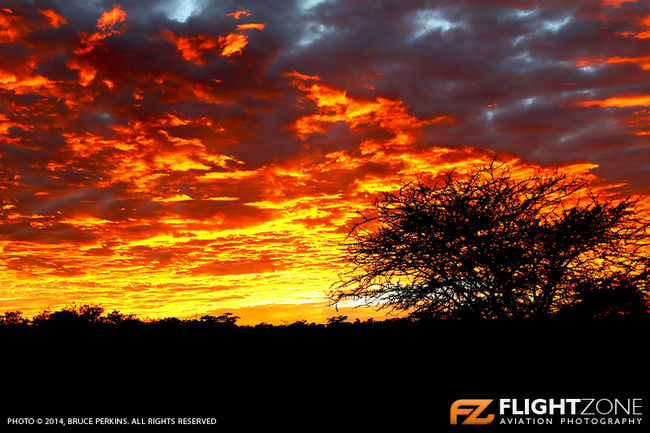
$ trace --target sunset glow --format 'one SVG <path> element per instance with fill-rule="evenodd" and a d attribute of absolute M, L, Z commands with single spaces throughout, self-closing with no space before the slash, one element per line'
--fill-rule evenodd
<path fill-rule="evenodd" d="M 607 0 L 600 7 L 554 2 L 530 10 L 521 2 L 386 3 L 383 8 L 356 3 L 331 3 L 203 2 L 182 21 L 164 9 L 163 2 L 71 2 L 53 0 L 45 7 L 12 0 L 0 12 L 0 311 L 21 310 L 29 316 L 48 307 L 93 303 L 142 317 L 187 316 L 232 312 L 248 323 L 306 320 L 323 322 L 329 316 L 384 317 L 371 309 L 328 308 L 325 293 L 343 269 L 341 244 L 355 217 L 379 194 L 416 178 L 432 182 L 453 168 L 460 176 L 474 165 L 497 159 L 512 165 L 514 173 L 559 169 L 591 180 L 603 194 L 647 194 L 650 189 L 650 96 L 647 85 L 650 72 L 650 3 Z"/>

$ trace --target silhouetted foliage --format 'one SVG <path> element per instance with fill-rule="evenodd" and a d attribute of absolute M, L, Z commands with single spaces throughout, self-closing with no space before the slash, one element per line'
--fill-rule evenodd
<path fill-rule="evenodd" d="M 177 328 L 181 327 L 184 323 L 181 319 L 173 317 L 168 317 L 153 321 L 149 323 L 150 326 L 158 328 Z"/>
<path fill-rule="evenodd" d="M 506 165 L 492 164 L 476 168 L 465 178 L 457 178 L 453 172 L 447 174 L 441 184 L 431 186 L 418 182 L 406 184 L 397 192 L 384 194 L 351 230 L 348 237 L 346 258 L 353 265 L 332 288 L 329 294 L 334 305 L 347 299 L 361 300 L 379 307 L 408 311 L 416 318 L 510 318 L 647 316 L 649 223 L 637 211 L 638 202 L 630 197 L 615 201 L 605 201 L 591 191 L 585 182 L 557 172 L 549 175 L 537 173 L 523 178 L 514 176 Z"/>
<path fill-rule="evenodd" d="M 178 329 L 187 328 L 214 329 L 230 330 L 238 328 L 253 328 L 249 326 L 238 326 L 237 321 L 241 318 L 228 311 L 218 316 L 204 315 L 196 319 L 182 319 L 174 317 L 141 320 L 134 314 L 124 314 L 115 309 L 106 315 L 104 307 L 94 304 L 78 305 L 67 306 L 57 311 L 45 310 L 37 314 L 31 319 L 24 317 L 20 311 L 8 311 L 0 316 L 0 327 L 10 327 L 77 328 L 132 328 L 136 327 L 143 328 Z M 304 328 L 322 326 L 314 323 L 309 323 L 305 320 L 300 320 L 292 323 L 287 322 L 283 325 L 277 326 L 261 323 L 253 327 L 257 329 L 283 328 Z M 327 322 L 331 324 L 344 322 L 348 316 L 335 316 Z"/>
<path fill-rule="evenodd" d="M 303 328 L 309 326 L 306 320 L 300 320 L 296 321 L 287 325 L 288 327 L 295 328 Z"/>
<path fill-rule="evenodd" d="M 44 324 L 49 320 L 50 316 L 50 312 L 49 307 L 48 309 L 43 311 L 36 315 L 31 319 L 31 324 L 35 326 L 40 326 Z"/>
<path fill-rule="evenodd" d="M 584 282 L 576 288 L 575 302 L 561 309 L 558 314 L 559 317 L 577 317 L 588 318 L 592 317 L 603 318 L 617 318 L 622 316 L 636 318 L 648 318 L 647 275 L 640 276 L 631 276 L 620 272 L 616 272 L 603 278 Z M 642 286 L 645 290 L 640 290 Z"/>
<path fill-rule="evenodd" d="M 337 315 L 339 316 L 335 316 L 327 318 L 327 324 L 330 325 L 335 325 L 343 323 L 345 323 L 348 317 L 349 316 L 343 315 Z"/>
<path fill-rule="evenodd" d="M 133 325 L 141 322 L 136 318 L 134 314 L 125 315 L 116 310 L 114 310 L 103 318 L 103 322 L 107 324 L 114 325 L 119 325 L 124 326 Z"/>
<path fill-rule="evenodd" d="M 2 315 L 0 315 L 0 326 L 5 327 L 20 327 L 25 326 L 29 323 L 29 319 L 23 317 L 21 311 L 7 311 Z"/>
<path fill-rule="evenodd" d="M 200 318 L 200 322 L 210 326 L 235 326 L 237 321 L 240 317 L 236 316 L 229 312 L 227 312 L 219 316 L 205 315 Z"/>
<path fill-rule="evenodd" d="M 104 308 L 100 306 L 92 304 L 86 304 L 81 306 L 68 306 L 58 311 L 52 312 L 48 310 L 41 312 L 32 319 L 32 323 L 37 326 L 58 327 L 83 327 L 94 326 L 104 323 L 104 318 L 100 316 L 104 313 Z"/>
<path fill-rule="evenodd" d="M 101 316 L 104 312 L 104 308 L 98 305 L 87 305 L 87 304 L 79 307 L 76 312 L 79 318 L 80 319 L 89 323 L 97 323 L 101 321 Z"/>

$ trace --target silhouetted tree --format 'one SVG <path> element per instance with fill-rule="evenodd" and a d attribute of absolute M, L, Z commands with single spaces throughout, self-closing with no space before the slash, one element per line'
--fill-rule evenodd
<path fill-rule="evenodd" d="M 330 325 L 334 325 L 341 324 L 346 322 L 348 318 L 348 316 L 344 315 L 337 315 L 339 316 L 335 316 L 327 318 L 327 324 Z"/>
<path fill-rule="evenodd" d="M 95 305 L 84 305 L 80 306 L 73 305 L 65 307 L 58 311 L 52 312 L 47 311 L 42 313 L 34 318 L 34 323 L 58 327 L 82 327 L 97 324 L 101 315 L 103 312 L 103 308 Z"/>
<path fill-rule="evenodd" d="M 29 319 L 23 317 L 21 311 L 7 311 L 2 315 L 0 315 L 0 327 L 18 327 L 25 326 L 29 323 Z"/>
<path fill-rule="evenodd" d="M 126 315 L 121 313 L 117 310 L 114 310 L 109 313 L 103 318 L 103 322 L 110 325 L 120 325 L 118 326 L 128 325 L 141 324 L 142 322 L 136 318 L 135 314 L 128 314 Z"/>
<path fill-rule="evenodd" d="M 331 289 L 329 295 L 334 305 L 345 299 L 363 300 L 368 304 L 410 312 L 416 317 L 455 318 L 540 318 L 574 313 L 591 317 L 647 312 L 649 223 L 637 210 L 638 201 L 629 197 L 615 201 L 605 201 L 591 191 L 585 182 L 558 172 L 548 175 L 538 173 L 523 177 L 513 175 L 507 166 L 494 163 L 476 168 L 463 178 L 449 172 L 442 183 L 432 186 L 417 182 L 406 184 L 397 192 L 385 193 L 351 230 L 347 240 L 347 259 L 352 266 Z"/>
<path fill-rule="evenodd" d="M 183 326 L 185 322 L 178 318 L 174 317 L 168 317 L 149 322 L 149 325 L 159 328 L 179 328 Z"/>
<path fill-rule="evenodd" d="M 66 306 L 60 310 L 52 312 L 48 309 L 36 315 L 32 320 L 33 325 L 37 326 L 72 327 L 77 327 L 100 326 L 106 324 L 115 324 L 112 320 L 116 318 L 116 314 L 121 316 L 116 310 L 108 316 L 102 316 L 105 310 L 102 306 L 94 304 L 85 304 L 80 306 L 74 305 Z"/>
<path fill-rule="evenodd" d="M 309 325 L 306 320 L 302 319 L 304 320 L 297 320 L 293 322 L 286 325 L 289 328 L 305 328 L 309 326 Z"/>
<path fill-rule="evenodd" d="M 82 321 L 92 324 L 96 324 L 102 322 L 103 317 L 101 317 L 104 312 L 104 308 L 98 305 L 92 304 L 85 304 L 77 308 L 77 314 Z"/>
<path fill-rule="evenodd" d="M 49 308 L 46 310 L 42 311 L 36 315 L 32 318 L 32 324 L 35 326 L 40 326 L 46 323 L 50 318 L 51 313 L 49 309 Z"/>
<path fill-rule="evenodd" d="M 219 316 L 205 315 L 200 318 L 200 322 L 212 326 L 235 326 L 240 317 L 236 316 L 229 312 L 227 312 Z"/>
<path fill-rule="evenodd" d="M 648 279 L 646 270 L 646 275 L 629 275 L 622 272 L 613 272 L 603 278 L 593 278 L 577 285 L 576 290 L 575 302 L 571 303 L 560 310 L 557 316 L 578 318 L 582 317 L 613 318 L 621 317 L 648 318 Z"/>

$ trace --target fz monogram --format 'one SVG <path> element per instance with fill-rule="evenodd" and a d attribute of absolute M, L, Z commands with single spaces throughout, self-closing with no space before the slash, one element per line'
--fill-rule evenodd
<path fill-rule="evenodd" d="M 454 425 L 458 424 L 458 419 L 459 415 L 466 416 L 460 423 L 462 425 L 483 425 L 490 424 L 494 419 L 494 414 L 489 414 L 482 417 L 480 416 L 493 400 L 491 399 L 461 399 L 456 401 L 451 405 L 450 414 L 450 424 Z"/>

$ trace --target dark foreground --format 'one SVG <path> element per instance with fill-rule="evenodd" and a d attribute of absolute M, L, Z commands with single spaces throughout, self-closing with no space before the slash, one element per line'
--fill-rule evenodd
<path fill-rule="evenodd" d="M 559 431 L 561 426 L 547 427 L 477 426 L 449 425 L 451 404 L 457 399 L 542 398 L 643 398 L 643 426 L 566 428 L 562 431 L 647 431 L 648 403 L 648 321 L 510 322 L 442 322 L 363 326 L 344 325 L 323 327 L 295 326 L 275 328 L 177 329 L 0 329 L 2 345 L 2 398 L 0 431 L 29 431 L 26 425 L 7 425 L 7 418 L 41 418 L 41 422 L 63 420 L 67 425 L 33 425 L 30 429 L 45 432 L 118 431 L 122 432 L 169 431 L 349 431 L 395 430 L 400 432 L 423 431 Z M 216 419 L 216 425 L 179 425 L 179 418 Z M 129 426 L 97 425 L 97 418 L 127 419 Z M 76 418 L 80 423 L 92 418 L 93 425 L 69 425 Z M 165 418 L 174 418 L 174 425 L 163 425 Z"/>

